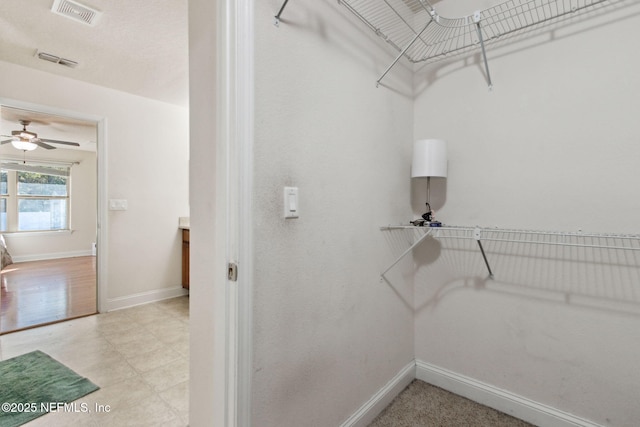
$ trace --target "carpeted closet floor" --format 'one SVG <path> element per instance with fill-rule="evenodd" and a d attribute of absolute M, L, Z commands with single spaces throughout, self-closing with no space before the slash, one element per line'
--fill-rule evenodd
<path fill-rule="evenodd" d="M 414 380 L 405 390 L 401 392 L 385 410 L 368 426 L 371 427 L 499 427 L 531 427 L 532 425 L 503 413 L 479 404 L 419 380 Z"/>

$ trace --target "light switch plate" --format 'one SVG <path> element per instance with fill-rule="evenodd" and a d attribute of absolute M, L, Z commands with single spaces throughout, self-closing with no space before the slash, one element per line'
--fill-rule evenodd
<path fill-rule="evenodd" d="M 126 199 L 109 199 L 109 210 L 116 211 L 122 211 L 127 210 L 128 206 L 128 203 Z"/>
<path fill-rule="evenodd" d="M 284 218 L 299 218 L 298 188 L 297 187 L 284 187 Z"/>

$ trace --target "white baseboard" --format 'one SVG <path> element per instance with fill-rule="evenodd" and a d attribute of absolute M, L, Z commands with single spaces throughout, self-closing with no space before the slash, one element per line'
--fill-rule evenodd
<path fill-rule="evenodd" d="M 189 294 L 187 290 L 181 287 L 176 287 L 174 288 L 162 289 L 139 293 L 123 297 L 109 299 L 107 302 L 107 311 L 112 311 L 149 303 L 182 296 Z"/>
<path fill-rule="evenodd" d="M 86 256 L 92 256 L 92 250 L 84 250 L 82 251 L 76 251 L 55 253 L 15 256 L 12 255 L 12 259 L 14 263 L 44 260 L 56 259 L 77 257 Z"/>
<path fill-rule="evenodd" d="M 404 368 L 357 411 L 350 417 L 346 421 L 341 424 L 341 427 L 364 427 L 371 423 L 375 418 L 384 408 L 390 404 L 393 399 L 415 379 L 415 362 L 412 362 Z"/>
<path fill-rule="evenodd" d="M 418 379 L 502 412 L 541 427 L 603 427 L 592 422 L 493 386 L 422 361 L 416 360 L 405 367 L 339 427 L 364 427 L 371 423 L 380 412 L 414 379 Z"/>
<path fill-rule="evenodd" d="M 469 399 L 513 416 L 538 426 L 545 427 L 602 427 L 597 424 L 556 409 L 473 379 L 421 361 L 416 361 L 416 378 L 423 381 Z"/>

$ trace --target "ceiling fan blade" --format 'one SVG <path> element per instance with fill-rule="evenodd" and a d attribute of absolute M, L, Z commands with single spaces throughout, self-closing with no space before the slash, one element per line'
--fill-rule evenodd
<path fill-rule="evenodd" d="M 40 139 L 39 138 L 35 138 L 28 142 L 31 142 L 37 145 L 42 148 L 44 148 L 50 150 L 50 149 L 54 149 L 57 148 L 53 146 L 45 143 Z"/>
<path fill-rule="evenodd" d="M 4 140 L 0 142 L 0 145 L 2 145 L 12 142 L 12 139 L 8 139 L 10 140 Z"/>
<path fill-rule="evenodd" d="M 79 143 L 64 141 L 50 139 L 40 138 L 38 139 L 41 141 L 58 144 L 68 145 L 73 146 L 78 146 L 79 148 L 80 144 Z"/>

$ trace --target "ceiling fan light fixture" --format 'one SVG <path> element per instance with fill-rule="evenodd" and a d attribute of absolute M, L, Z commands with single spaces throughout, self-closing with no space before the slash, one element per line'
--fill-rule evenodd
<path fill-rule="evenodd" d="M 11 132 L 11 136 L 5 135 L 1 135 L 12 138 L 1 142 L 2 144 L 11 143 L 13 147 L 20 150 L 29 151 L 34 150 L 39 147 L 49 150 L 57 148 L 57 147 L 50 144 L 60 144 L 68 146 L 80 147 L 80 144 L 75 142 L 38 138 L 38 134 L 27 130 L 27 126 L 31 125 L 31 120 L 22 119 L 18 122 L 23 126 L 23 130 L 16 130 Z"/>
<path fill-rule="evenodd" d="M 21 139 L 32 139 L 37 137 L 37 134 L 35 133 L 24 130 L 20 131 L 12 131 L 12 135 Z"/>
<path fill-rule="evenodd" d="M 11 142 L 12 146 L 17 149 L 25 151 L 32 151 L 36 149 L 38 147 L 37 144 L 21 139 L 13 139 Z"/>

